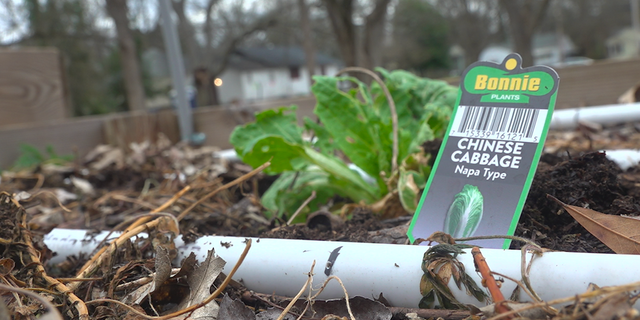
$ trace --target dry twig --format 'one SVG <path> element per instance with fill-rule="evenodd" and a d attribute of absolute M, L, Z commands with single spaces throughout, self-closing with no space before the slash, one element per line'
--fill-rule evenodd
<path fill-rule="evenodd" d="M 315 265 L 316 261 L 314 260 L 311 267 L 307 280 L 296 296 L 292 299 L 276 320 L 282 320 L 289 312 L 299 298 L 300 298 L 307 288 L 311 286 L 313 279 L 313 272 Z M 300 316 L 301 316 L 305 313 L 303 312 L 302 312 Z"/>
<path fill-rule="evenodd" d="M 260 172 L 272 164 L 269 162 L 267 162 L 250 172 L 222 186 L 218 188 L 201 198 L 177 216 L 177 220 L 182 220 L 191 210 L 206 200 L 212 197 L 218 193 L 233 186 L 237 185 L 247 180 Z"/>
<path fill-rule="evenodd" d="M 111 299 L 97 299 L 87 302 L 88 305 L 100 303 L 104 302 L 117 304 L 125 308 L 131 312 L 145 319 L 166 320 L 174 318 L 181 315 L 195 311 L 195 310 L 204 306 L 220 295 L 231 281 L 234 274 L 243 262 L 251 247 L 252 241 L 251 239 L 247 239 L 245 248 L 237 262 L 220 286 L 206 299 L 199 303 L 178 311 L 162 316 L 150 316 L 143 313 L 120 301 Z"/>
<path fill-rule="evenodd" d="M 304 201 L 296 211 L 290 218 L 287 222 L 286 224 L 288 225 L 292 225 L 291 224 L 294 220 L 300 213 L 312 200 L 316 198 L 316 191 L 314 190 L 310 196 Z"/>
<path fill-rule="evenodd" d="M 501 313 L 510 311 L 506 303 L 503 295 L 494 278 L 491 273 L 491 271 L 479 248 L 474 246 L 471 251 L 474 259 L 474 263 L 476 267 L 477 271 L 479 271 L 482 276 L 483 280 L 482 282 L 483 286 L 487 287 L 492 297 L 495 307 L 496 312 Z"/>
<path fill-rule="evenodd" d="M 14 292 L 28 296 L 38 301 L 45 307 L 48 312 L 44 314 L 39 316 L 38 319 L 45 320 L 62 320 L 63 318 L 61 314 L 51 302 L 39 295 L 28 290 L 23 289 L 10 286 L 2 284 L 0 284 L 0 291 L 7 291 Z"/>
<path fill-rule="evenodd" d="M 140 218 L 132 224 L 130 225 L 128 229 L 124 231 L 116 241 L 120 241 L 122 243 L 128 239 L 135 234 L 131 234 L 129 231 L 151 220 L 152 216 L 145 216 Z M 159 207 L 149 213 L 157 213 L 163 211 L 174 203 L 180 198 L 187 192 L 191 189 L 190 186 L 186 186 L 165 203 Z M 89 274 L 85 272 L 89 267 L 97 264 L 98 259 L 100 259 L 106 251 L 108 247 L 103 247 L 88 260 L 78 273 L 78 276 L 82 274 Z M 75 291 L 79 285 L 79 282 L 75 282 L 68 286 L 70 290 Z M 131 235 L 124 240 L 125 235 L 129 235 L 127 234 Z"/>

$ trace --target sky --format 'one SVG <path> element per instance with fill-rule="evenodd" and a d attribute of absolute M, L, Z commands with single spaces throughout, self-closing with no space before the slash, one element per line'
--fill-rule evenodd
<path fill-rule="evenodd" d="M 22 38 L 28 33 L 27 24 L 27 13 L 24 0 L 0 0 L 0 44 L 10 44 Z M 158 17 L 158 13 L 157 0 L 129 0 L 129 7 L 130 15 L 134 16 L 132 28 L 142 30 L 148 30 L 154 27 Z M 104 30 L 108 35 L 115 35 L 114 27 L 112 20 L 108 17 L 103 9 L 105 0 L 86 0 L 90 11 L 95 17 L 94 21 L 97 27 Z M 205 11 L 199 8 L 204 6 L 205 0 L 192 0 L 187 3 L 186 13 L 194 24 L 203 23 L 205 16 Z M 259 11 L 263 5 L 259 0 L 245 0 L 242 5 L 248 9 L 255 6 Z M 224 0 L 220 5 L 223 9 L 229 7 L 239 0 Z M 47 0 L 38 0 L 43 4 Z"/>

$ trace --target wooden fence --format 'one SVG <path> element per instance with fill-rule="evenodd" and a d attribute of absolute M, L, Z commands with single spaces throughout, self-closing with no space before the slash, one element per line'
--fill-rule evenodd
<path fill-rule="evenodd" d="M 111 144 L 117 146 L 126 147 L 133 141 L 155 140 L 160 131 L 175 142 L 179 140 L 179 133 L 176 115 L 173 110 L 167 109 L 154 112 L 142 113 L 127 113 L 66 119 L 56 119 L 52 120 L 42 117 L 35 123 L 0 126 L 0 168 L 7 168 L 19 157 L 19 144 L 31 144 L 43 151 L 47 145 L 52 145 L 58 154 L 72 154 L 83 155 L 99 144 Z M 559 69 L 560 85 L 557 103 L 557 108 L 610 104 L 616 103 L 618 97 L 630 88 L 640 82 L 640 60 L 629 60 L 625 61 L 596 63 L 590 66 L 578 66 Z M 194 110 L 194 130 L 206 134 L 205 144 L 219 147 L 223 149 L 232 147 L 228 141 L 230 133 L 237 126 L 251 120 L 255 111 L 286 105 L 299 105 L 298 117 L 311 116 L 315 101 L 314 97 L 300 97 L 285 100 L 267 101 L 235 108 L 215 107 L 205 107 Z"/>
<path fill-rule="evenodd" d="M 20 155 L 19 146 L 23 144 L 31 144 L 43 152 L 48 145 L 52 145 L 58 154 L 70 154 L 83 155 L 99 144 L 108 144 L 126 148 L 132 142 L 141 142 L 145 140 L 155 141 L 160 132 L 166 135 L 171 141 L 176 142 L 180 139 L 177 117 L 173 109 L 166 109 L 147 113 L 123 113 L 56 120 L 43 123 L 35 123 L 0 126 L 0 168 L 5 169 L 11 166 Z M 233 109 L 222 107 L 207 107 L 195 109 L 193 114 L 195 131 L 204 133 L 206 137 L 205 144 L 230 149 L 229 136 L 235 126 L 253 120 L 253 114 L 257 111 L 280 106 L 294 104 L 299 106 L 298 117 L 311 116 L 315 101 L 313 97 L 298 98 L 263 102 Z"/>
<path fill-rule="evenodd" d="M 21 48 L 19 49 L 0 49 L 0 126 L 5 125 L 24 123 L 43 122 L 62 119 L 67 117 L 65 86 L 63 80 L 61 57 L 57 49 L 53 48 Z"/>

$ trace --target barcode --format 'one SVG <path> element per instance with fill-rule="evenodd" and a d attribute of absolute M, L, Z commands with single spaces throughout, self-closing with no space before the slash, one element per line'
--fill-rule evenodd
<path fill-rule="evenodd" d="M 465 106 L 461 105 L 458 109 L 453 123 L 451 135 L 477 137 L 504 140 L 514 140 L 532 142 L 537 142 L 542 132 L 547 113 L 546 109 L 519 108 L 479 106 Z"/>
<path fill-rule="evenodd" d="M 465 106 L 459 106 L 464 109 L 462 116 L 462 120 L 457 130 L 461 132 L 466 132 L 470 130 L 489 131 L 501 133 L 514 133 L 521 134 L 527 138 L 532 138 L 540 109 L 515 108 L 497 107 Z"/>

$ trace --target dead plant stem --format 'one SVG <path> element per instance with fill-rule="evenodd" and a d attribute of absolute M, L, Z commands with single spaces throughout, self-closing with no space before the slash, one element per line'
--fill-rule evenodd
<path fill-rule="evenodd" d="M 190 186 L 186 186 L 177 193 L 170 199 L 162 205 L 154 210 L 149 213 L 157 213 L 163 211 L 174 203 L 179 199 L 187 192 L 192 188 Z M 99 257 L 101 257 L 107 249 L 109 247 L 102 247 L 98 252 L 93 255 L 90 260 L 85 263 L 78 273 L 79 274 L 83 273 L 88 267 L 96 263 Z M 128 227 L 128 229 L 124 231 L 116 241 L 117 241 L 124 237 L 125 233 L 126 235 L 130 229 L 133 229 L 151 220 L 152 216 L 146 216 L 140 218 Z M 78 283 L 76 282 L 75 288 L 70 290 L 74 291 L 77 287 Z M 130 238 L 126 238 L 127 240 Z"/>
<path fill-rule="evenodd" d="M 330 280 L 334 279 L 335 280 L 339 283 L 342 288 L 345 295 L 345 298 L 347 310 L 350 316 L 351 320 L 356 320 L 351 310 L 350 305 L 348 293 L 345 287 L 340 278 L 334 275 L 332 275 L 326 279 L 318 292 L 312 297 L 309 299 L 316 299 L 318 295 L 322 292 Z"/>
<path fill-rule="evenodd" d="M 89 318 L 88 310 L 85 303 L 79 298 L 66 286 L 59 281 L 47 274 L 45 269 L 40 260 L 38 251 L 34 248 L 30 233 L 25 231 L 26 232 L 22 232 L 23 240 L 27 245 L 27 253 L 36 270 L 35 274 L 42 278 L 47 284 L 47 288 L 55 289 L 59 293 L 67 296 L 70 304 L 74 306 L 78 314 L 78 318 L 82 320 L 88 320 Z M 17 207 L 20 207 L 19 202 L 12 198 L 12 200 Z M 26 265 L 23 260 L 22 264 Z"/>
<path fill-rule="evenodd" d="M 504 297 L 491 273 L 490 269 L 486 261 L 478 247 L 473 247 L 471 252 L 473 256 L 476 267 L 482 276 L 484 285 L 489 291 L 492 297 L 494 303 L 498 303 L 504 301 Z"/>
<path fill-rule="evenodd" d="M 58 319 L 62 320 L 63 318 L 59 311 L 57 309 L 51 302 L 44 298 L 40 295 L 32 292 L 28 290 L 10 286 L 2 284 L 0 284 L 0 291 L 7 291 L 21 294 L 29 297 L 36 300 L 42 304 L 51 314 L 51 318 L 47 317 L 46 319 L 54 320 Z M 41 318 L 45 319 L 45 316 L 41 316 Z M 17 300 L 20 301 L 20 299 Z"/>
<path fill-rule="evenodd" d="M 537 255 L 542 254 L 543 250 L 537 246 L 532 246 L 529 244 L 525 244 L 521 249 L 521 271 L 522 281 L 524 284 L 535 298 L 534 301 L 541 302 L 542 300 L 537 293 L 533 288 L 529 280 L 530 269 L 532 265 L 533 261 Z M 531 259 L 528 265 L 526 263 L 526 254 L 529 249 L 533 251 Z"/>
<path fill-rule="evenodd" d="M 611 293 L 618 293 L 631 291 L 636 290 L 640 287 L 640 282 L 636 282 L 625 285 L 618 286 L 612 287 L 605 287 L 578 295 L 557 299 L 550 301 L 545 302 L 533 303 L 525 307 L 502 314 L 500 314 L 486 320 L 496 320 L 504 318 L 515 314 L 523 311 L 537 308 L 546 307 L 557 304 L 565 303 L 582 299 L 593 298 L 604 294 Z"/>
<path fill-rule="evenodd" d="M 77 274 L 76 278 L 86 278 L 95 272 L 102 264 L 107 257 L 112 255 L 117 249 L 117 248 L 122 246 L 132 237 L 142 232 L 155 229 L 163 220 L 167 222 L 175 220 L 165 217 L 161 217 L 155 220 L 150 221 L 133 229 L 124 232 L 108 246 L 103 250 L 94 255 L 90 261 L 92 263 L 85 266 L 85 268 Z M 71 291 L 75 291 L 82 282 L 73 282 L 66 285 Z M 138 220 L 144 219 L 145 217 Z"/>
<path fill-rule="evenodd" d="M 542 302 L 537 297 L 531 294 L 531 293 L 528 289 L 522 282 L 501 273 L 493 271 L 491 271 L 491 274 L 504 278 L 513 282 L 530 297 L 533 301 L 538 302 Z"/>
<path fill-rule="evenodd" d="M 287 222 L 286 224 L 288 225 L 292 225 L 291 224 L 294 220 L 301 212 L 312 200 L 316 198 L 316 192 L 314 189 L 311 194 L 300 206 L 290 218 Z"/>
<path fill-rule="evenodd" d="M 196 310 L 211 302 L 214 299 L 219 296 L 230 282 L 234 274 L 243 262 L 251 247 L 252 241 L 251 239 L 247 239 L 245 248 L 234 267 L 232 269 L 223 282 L 208 298 L 197 304 L 164 316 L 150 316 L 143 313 L 120 301 L 111 299 L 97 299 L 87 302 L 87 304 L 92 304 L 105 302 L 117 304 L 125 308 L 135 314 L 146 319 L 165 320 L 173 318 Z"/>
<path fill-rule="evenodd" d="M 310 269 L 310 272 L 308 273 L 308 277 L 305 283 L 298 293 L 289 303 L 276 320 L 282 320 L 288 313 L 294 305 L 296 301 L 300 298 L 305 291 L 311 284 L 313 280 L 313 272 L 316 262 L 315 260 L 314 260 Z M 301 316 L 305 313 L 303 312 L 302 312 L 300 316 Z"/>
<path fill-rule="evenodd" d="M 537 248 L 543 249 L 539 246 L 539 245 L 532 241 L 532 240 L 521 237 L 516 236 L 504 235 L 489 235 L 487 236 L 475 236 L 471 237 L 455 238 L 454 240 L 457 242 L 461 242 L 475 240 L 499 239 L 508 239 L 520 241 L 531 245 Z"/>
<path fill-rule="evenodd" d="M 233 186 L 237 185 L 249 179 L 268 167 L 271 163 L 268 161 L 250 172 L 222 186 L 218 188 L 201 198 L 178 215 L 177 218 L 180 222 L 187 214 L 197 206 L 218 193 Z"/>

